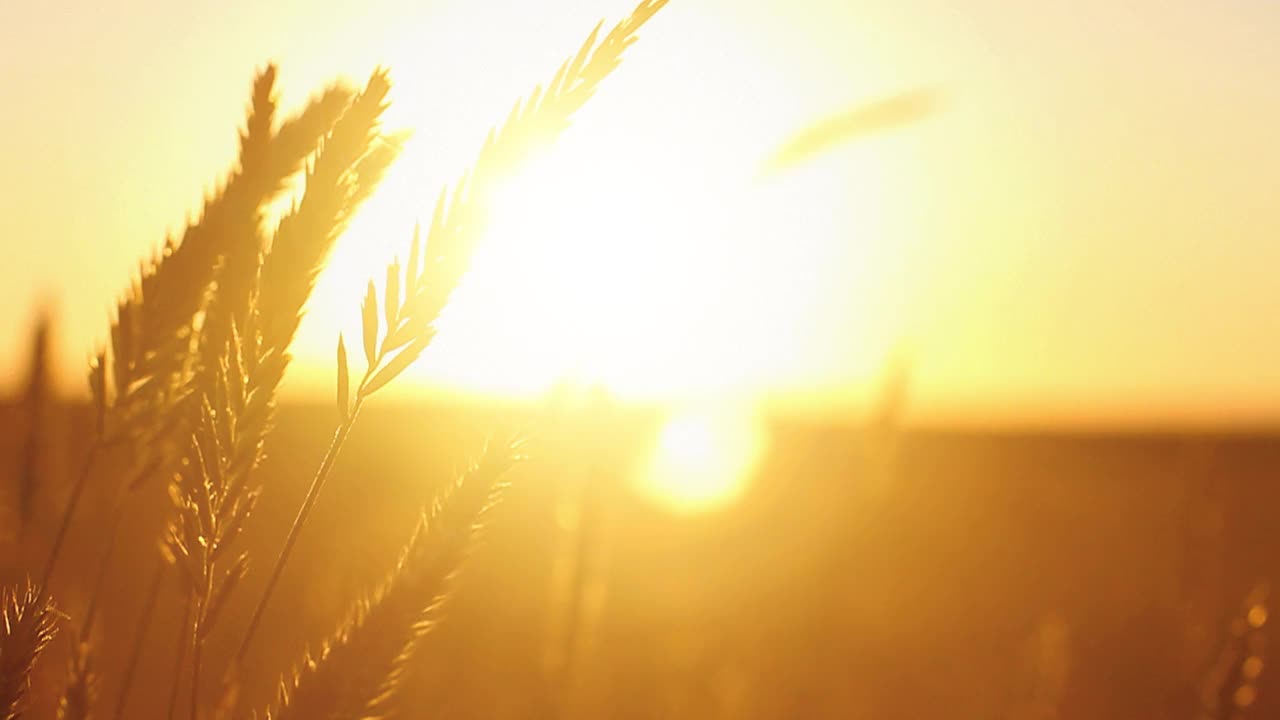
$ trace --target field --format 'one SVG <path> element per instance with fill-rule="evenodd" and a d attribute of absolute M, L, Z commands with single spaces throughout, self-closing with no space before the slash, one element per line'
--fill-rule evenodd
<path fill-rule="evenodd" d="M 890 472 L 868 459 L 866 433 L 838 425 L 780 421 L 771 428 L 772 445 L 736 508 L 722 514 L 675 516 L 630 489 L 626 478 L 650 453 L 659 423 L 655 414 L 604 408 L 561 417 L 540 441 L 545 450 L 518 469 L 438 628 L 429 635 L 410 685 L 414 716 L 697 718 L 850 717 L 1197 718 L 1221 653 L 1230 650 L 1230 623 L 1255 583 L 1280 571 L 1271 510 L 1279 500 L 1280 439 L 1266 434 L 1068 434 L 929 430 L 902 434 Z M 282 667 L 326 631 L 355 595 L 384 575 L 424 501 L 447 474 L 460 442 L 505 413 L 494 409 L 405 407 L 372 410 L 348 449 L 283 582 L 250 667 Z M 304 489 L 325 407 L 287 407 L 263 469 L 273 479 L 245 545 L 254 555 L 275 546 Z M 152 573 L 154 527 L 128 531 L 131 561 L 113 566 L 100 642 L 105 666 L 121 662 L 137 619 L 136 599 Z M 175 586 L 162 594 L 132 709 L 140 718 L 161 714 L 182 604 Z M 96 530 L 87 522 L 74 538 L 65 598 L 78 605 L 70 578 L 91 572 Z M 70 460 L 84 454 L 73 429 L 87 423 L 86 408 L 62 408 L 51 438 Z M 583 528 L 591 533 L 579 583 L 587 599 L 575 605 L 567 588 Z M 1277 701 L 1264 672 L 1254 713 L 1265 718 Z M 276 681 L 264 672 L 244 692 L 268 699 Z M 54 695 L 62 678 L 55 660 L 36 684 Z M 55 508 L 66 490 L 49 488 L 37 494 L 36 507 Z M 249 609 L 244 602 L 230 606 L 225 623 L 243 625 Z M 585 499 L 594 509 L 587 524 L 573 522 Z M 380 450 L 386 442 L 407 449 L 392 459 Z M 9 446 L 5 467 L 15 467 L 15 447 Z M 6 427 L 21 426 L 10 409 Z"/>

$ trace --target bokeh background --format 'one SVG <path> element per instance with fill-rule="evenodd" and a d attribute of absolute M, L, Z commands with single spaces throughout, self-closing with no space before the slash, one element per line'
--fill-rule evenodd
<path fill-rule="evenodd" d="M 365 410 L 313 520 L 300 542 L 253 658 L 246 694 L 269 698 L 279 674 L 387 570 L 424 504 L 497 426 L 536 426 L 533 457 L 518 470 L 414 676 L 413 716 L 472 718 L 1157 718 L 1268 717 L 1280 711 L 1280 686 L 1268 665 L 1267 585 L 1280 572 L 1280 285 L 1280 83 L 1280 7 L 1262 2 L 1000 3 L 672 0 L 557 146 L 506 187 L 484 249 L 412 378 Z M 40 562 L 91 428 L 83 377 L 88 356 L 104 339 L 112 303 L 140 262 L 197 207 L 232 158 L 254 68 L 277 60 L 287 109 L 337 76 L 359 81 L 380 64 L 392 68 L 391 126 L 414 130 L 405 155 L 341 241 L 310 306 L 263 473 L 268 485 L 244 545 L 258 557 L 277 548 L 333 426 L 333 342 L 356 327 L 363 288 L 407 242 L 443 184 L 457 176 L 513 101 L 549 75 L 599 18 L 625 15 L 628 2 L 160 2 L 54 2 L 6 5 L 0 48 L 0 338 L 0 550 L 6 583 Z M 127 527 L 99 630 L 103 665 L 121 662 L 155 562 L 157 527 Z M 768 163 L 799 132 L 902 96 L 925 100 L 911 118 L 834 142 L 786 168 Z M 181 611 L 176 587 L 161 595 L 132 716 L 162 717 Z M 73 535 L 63 602 L 79 608 L 112 496 L 104 486 Z M 263 578 L 252 573 L 224 623 L 241 628 Z M 36 686 L 56 698 L 66 646 L 59 640 Z M 130 502 L 163 505 L 159 488 Z M 232 650 L 212 637 L 211 663 Z"/>

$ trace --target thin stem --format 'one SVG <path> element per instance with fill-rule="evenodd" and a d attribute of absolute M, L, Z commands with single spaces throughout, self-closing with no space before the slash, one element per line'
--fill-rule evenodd
<path fill-rule="evenodd" d="M 235 657 L 236 665 L 242 664 L 267 606 L 295 545 L 301 529 L 314 505 L 341 449 L 357 417 L 363 398 L 358 395 L 348 417 L 338 428 L 292 524 L 270 574 L 263 592 L 255 609 Z"/>
<path fill-rule="evenodd" d="M 88 641 L 91 629 L 95 619 L 98 603 L 118 538 L 120 525 L 123 518 L 124 497 L 120 497 L 113 509 L 107 542 L 89 598 L 81 628 L 80 641 Z"/>
<path fill-rule="evenodd" d="M 201 630 L 198 618 L 192 629 L 192 657 L 190 703 L 190 720 L 199 720 L 199 679 L 201 670 L 202 650 L 202 643 L 199 635 Z"/>
<path fill-rule="evenodd" d="M 190 702 L 190 720 L 199 720 L 200 679 L 202 667 L 203 641 L 206 630 L 206 622 L 212 587 L 207 579 L 200 584 L 203 586 L 198 594 L 189 594 L 193 601 L 194 617 L 191 624 L 192 640 L 192 656 Z M 202 564 L 207 568 L 211 567 L 208 548 L 203 548 L 202 553 L 204 559 Z"/>
<path fill-rule="evenodd" d="M 162 560 L 157 565 L 134 636 L 132 646 L 122 679 L 122 684 L 117 702 L 113 714 L 113 720 L 120 720 L 123 716 L 132 683 L 152 620 L 168 565 Z"/>
<path fill-rule="evenodd" d="M 188 644 L 187 627 L 189 623 L 192 608 L 194 604 L 193 597 L 188 593 L 185 600 L 183 614 L 179 626 L 178 639 L 173 678 L 166 717 L 170 720 L 174 720 L 182 675 L 182 668 Z"/>
<path fill-rule="evenodd" d="M 48 585 L 55 568 L 68 533 L 69 527 L 76 511 L 101 444 L 100 439 L 95 437 L 82 466 L 81 471 L 73 487 L 53 542 L 48 559 L 46 560 L 38 590 L 41 600 L 48 596 Z"/>

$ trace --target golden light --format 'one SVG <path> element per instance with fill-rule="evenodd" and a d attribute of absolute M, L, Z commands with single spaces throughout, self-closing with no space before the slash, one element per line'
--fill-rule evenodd
<path fill-rule="evenodd" d="M 687 411 L 671 418 L 662 429 L 649 465 L 638 478 L 639 489 L 655 501 L 673 510 L 684 512 L 711 510 L 728 505 L 744 490 L 750 474 L 763 450 L 764 436 L 757 419 L 751 413 L 720 411 Z"/>
<path fill-rule="evenodd" d="M 865 293 L 886 285 L 876 268 L 884 158 L 873 152 L 760 177 L 760 164 L 780 141 L 829 107 L 826 99 L 816 99 L 745 36 L 726 30 L 718 20 L 691 12 L 681 19 L 684 34 L 646 33 L 643 61 L 629 59 L 554 146 L 510 176 L 496 196 L 486 234 L 465 280 L 446 310 L 431 350 L 414 370 L 422 390 L 532 398 L 563 382 L 602 385 L 621 400 L 679 402 L 709 393 L 749 396 L 788 387 L 820 386 L 833 352 L 828 328 L 858 327 L 859 359 L 842 358 L 837 372 L 871 374 L 879 365 L 885 330 L 894 320 L 881 303 L 851 302 L 841 295 L 851 287 Z M 432 147 L 433 135 L 420 134 L 338 249 L 312 303 L 318 317 L 299 342 L 317 345 L 312 354 L 328 358 L 338 328 L 358 326 L 355 308 L 369 277 L 380 278 L 382 269 L 368 260 L 403 253 L 415 217 L 428 220 L 436 189 L 455 175 L 435 162 L 441 153 L 464 169 L 469 159 L 456 148 Z M 438 109 L 404 81 L 397 86 L 405 125 L 427 129 L 439 121 Z M 689 33 L 713 38 L 717 53 L 699 58 L 700 76 L 686 72 Z"/>

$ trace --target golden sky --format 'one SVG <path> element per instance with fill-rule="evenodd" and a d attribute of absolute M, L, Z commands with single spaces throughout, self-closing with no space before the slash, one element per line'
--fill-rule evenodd
<path fill-rule="evenodd" d="M 646 400 L 722 394 L 764 396 L 828 410 L 858 404 L 897 347 L 912 357 L 911 416 L 979 422 L 1150 421 L 1241 422 L 1280 417 L 1280 86 L 1280 7 L 1265 2 L 1032 2 L 671 0 L 554 151 L 513 181 L 490 240 L 418 372 L 419 387 L 530 395 L 559 380 L 604 383 L 622 397 Z M 123 2 L 54 1 L 6 5 L 0 48 L 0 234 L 5 250 L 0 268 L 0 379 L 13 386 L 23 366 L 27 326 L 41 297 L 58 310 L 59 363 L 69 387 L 79 387 L 82 361 L 105 333 L 109 307 L 142 256 L 178 227 L 232 160 L 254 69 L 270 58 L 281 64 L 282 103 L 290 108 L 335 75 L 361 81 L 376 64 L 388 65 L 395 83 L 390 124 L 416 130 L 407 155 L 340 245 L 303 328 L 291 393 L 329 392 L 337 330 L 356 328 L 362 285 L 407 245 L 414 221 L 466 165 L 489 127 L 576 48 L 597 20 L 621 18 L 631 2 L 438 0 Z M 759 166 L 797 130 L 862 104 L 922 88 L 936 97 L 932 114 L 902 128 L 865 137 L 788 171 L 761 176 Z"/>

